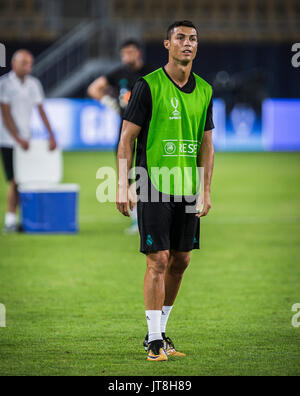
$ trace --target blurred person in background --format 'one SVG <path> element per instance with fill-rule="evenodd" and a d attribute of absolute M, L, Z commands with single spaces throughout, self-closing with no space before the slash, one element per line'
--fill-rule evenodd
<path fill-rule="evenodd" d="M 5 217 L 4 233 L 8 233 L 21 231 L 21 227 L 18 223 L 17 218 L 17 210 L 19 201 L 18 194 L 18 189 L 14 175 L 13 152 L 16 145 L 20 146 L 25 150 L 29 149 L 31 136 L 30 127 L 30 123 L 33 107 L 37 105 L 41 117 L 49 133 L 49 148 L 51 151 L 56 149 L 56 141 L 51 127 L 43 107 L 44 92 L 40 81 L 30 75 L 33 65 L 34 59 L 31 53 L 26 50 L 19 50 L 13 55 L 12 62 L 12 71 L 1 77 L 0 84 L 0 101 L 2 121 L 0 127 L 0 149 L 5 175 L 9 185 L 7 200 L 7 211 Z"/>
<path fill-rule="evenodd" d="M 150 73 L 153 70 L 145 64 L 143 58 L 143 53 L 141 45 L 139 42 L 133 39 L 126 40 L 121 46 L 120 54 L 122 65 L 105 76 L 101 76 L 90 85 L 88 89 L 88 95 L 92 98 L 100 101 L 105 105 L 112 107 L 123 117 L 129 101 L 133 87 L 138 79 Z M 131 227 L 126 230 L 126 233 L 132 234 L 138 232 L 137 215 L 136 208 L 131 214 L 132 223 Z M 117 149 L 120 140 L 121 130 L 120 126 L 118 143 L 115 149 Z"/>

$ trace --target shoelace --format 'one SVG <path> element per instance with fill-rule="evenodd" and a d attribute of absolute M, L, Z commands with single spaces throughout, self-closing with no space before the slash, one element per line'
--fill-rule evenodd
<path fill-rule="evenodd" d="M 169 346 L 170 348 L 175 350 L 175 348 L 174 344 L 170 338 L 168 337 L 166 338 L 165 339 L 165 340 Z"/>

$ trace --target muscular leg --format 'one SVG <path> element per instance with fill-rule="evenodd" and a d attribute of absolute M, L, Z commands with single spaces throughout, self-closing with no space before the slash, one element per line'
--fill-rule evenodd
<path fill-rule="evenodd" d="M 161 310 L 165 299 L 165 276 L 170 256 L 170 252 L 167 250 L 154 253 L 147 254 L 147 265 L 145 278 L 144 283 L 144 294 L 146 310 Z"/>
<path fill-rule="evenodd" d="M 166 306 L 173 306 L 179 290 L 182 281 L 183 275 L 188 266 L 190 262 L 190 252 L 184 252 L 176 251 L 172 250 L 170 256 L 170 257 L 165 275 L 165 297 L 163 305 Z"/>
<path fill-rule="evenodd" d="M 153 341 L 162 340 L 161 325 L 162 308 L 165 297 L 165 273 L 168 265 L 169 257 L 169 251 L 161 251 L 154 253 L 147 254 L 147 265 L 144 283 L 144 293 L 148 331 L 148 338 L 150 345 Z"/>

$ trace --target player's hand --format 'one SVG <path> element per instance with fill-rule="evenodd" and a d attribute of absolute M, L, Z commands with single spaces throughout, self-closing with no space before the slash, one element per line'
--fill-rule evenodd
<path fill-rule="evenodd" d="M 132 197 L 132 195 L 131 191 L 128 186 L 125 188 L 119 187 L 118 189 L 117 196 L 117 200 L 116 204 L 117 208 L 120 212 L 122 214 L 127 217 L 130 217 L 130 211 L 134 211 L 133 210 L 135 206 L 134 197 Z"/>
<path fill-rule="evenodd" d="M 197 210 L 199 210 L 199 213 L 195 214 L 197 215 L 195 216 L 199 218 L 207 216 L 211 208 L 211 202 L 210 193 L 204 193 L 204 203 L 200 198 L 197 205 Z M 201 212 L 200 209 L 203 204 L 203 208 Z"/>
<path fill-rule="evenodd" d="M 100 102 L 104 105 L 111 108 L 116 112 L 119 114 L 120 114 L 120 109 L 117 100 L 110 96 L 110 95 L 107 95 L 103 96 Z"/>
<path fill-rule="evenodd" d="M 19 138 L 17 141 L 20 146 L 21 146 L 23 150 L 27 151 L 29 148 L 29 141 Z"/>
<path fill-rule="evenodd" d="M 54 137 L 51 137 L 49 140 L 49 149 L 50 151 L 54 151 L 56 149 L 57 145 L 56 140 L 55 141 Z"/>

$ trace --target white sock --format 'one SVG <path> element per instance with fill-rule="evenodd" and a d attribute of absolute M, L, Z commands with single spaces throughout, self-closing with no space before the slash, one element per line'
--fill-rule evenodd
<path fill-rule="evenodd" d="M 163 306 L 162 310 L 161 323 L 161 332 L 164 333 L 166 332 L 166 328 L 169 317 L 172 310 L 173 306 Z"/>
<path fill-rule="evenodd" d="M 14 213 L 12 213 L 8 212 L 7 214 L 6 212 L 5 219 L 5 226 L 7 227 L 11 227 L 16 225 L 17 223 L 17 215 Z"/>
<path fill-rule="evenodd" d="M 159 310 L 147 310 L 146 313 L 147 322 L 148 326 L 149 343 L 155 340 L 162 340 L 161 327 L 161 318 L 162 312 Z"/>

